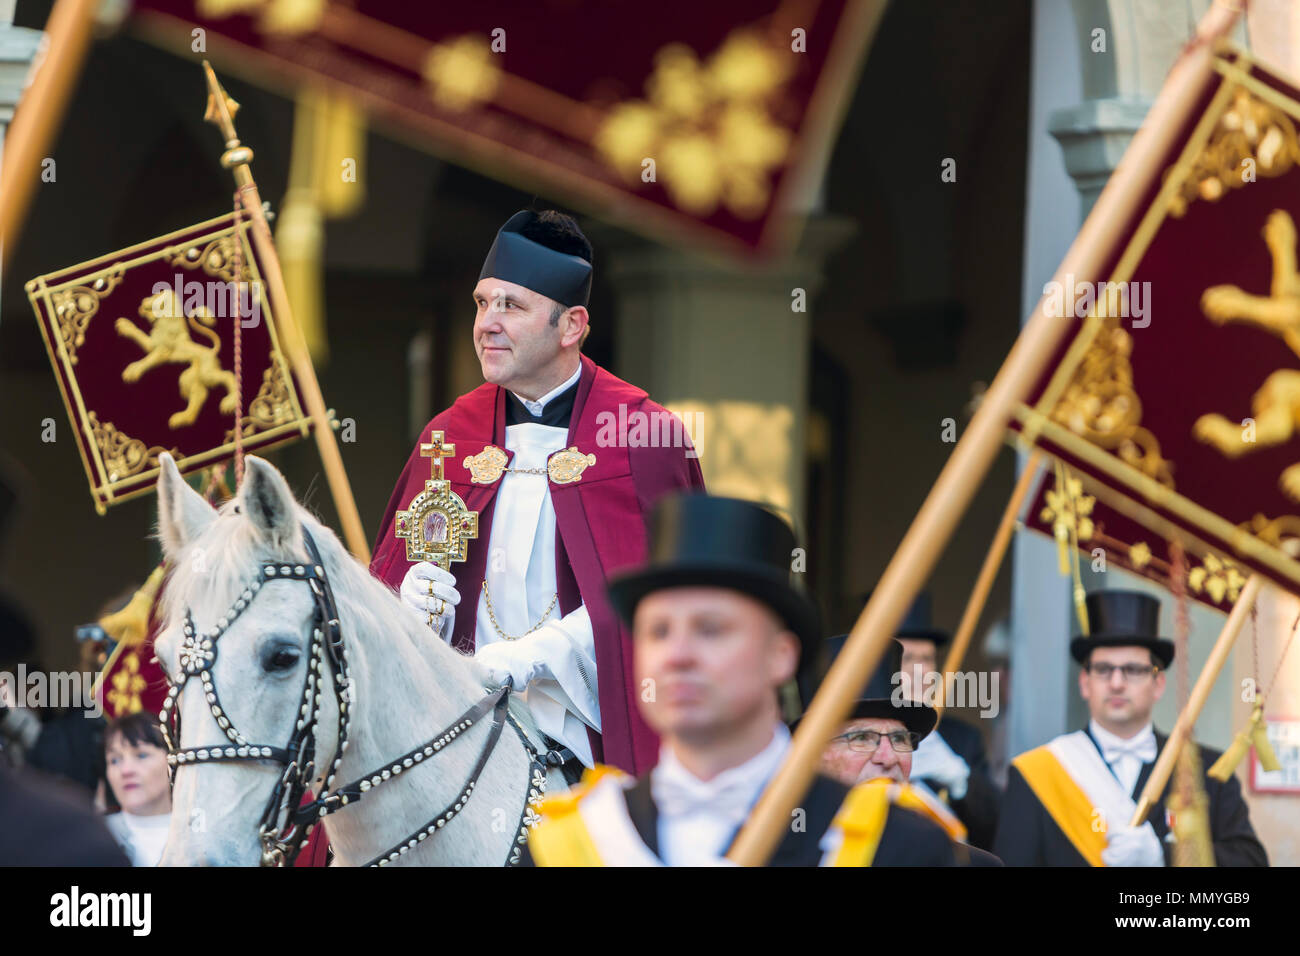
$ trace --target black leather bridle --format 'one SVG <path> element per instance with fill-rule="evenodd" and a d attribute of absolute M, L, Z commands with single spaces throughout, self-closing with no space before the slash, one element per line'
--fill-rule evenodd
<path fill-rule="evenodd" d="M 268 761 L 285 767 L 272 791 L 259 824 L 262 866 L 292 865 L 315 824 L 325 816 L 359 800 L 366 793 L 441 751 L 491 712 L 494 721 L 478 759 L 454 800 L 424 825 L 364 865 L 381 866 L 394 862 L 433 835 L 465 807 L 509 717 L 530 758 L 528 798 L 521 814 L 520 830 L 507 863 L 516 862 L 546 785 L 545 769 L 551 754 L 540 753 L 508 711 L 510 680 L 485 696 L 434 737 L 378 769 L 331 791 L 342 756 L 348 745 L 352 693 L 348 673 L 349 653 L 342 634 L 334 597 L 315 543 L 305 525 L 302 530 L 309 563 L 264 563 L 211 633 L 197 633 L 190 610 L 186 608 L 179 662 L 182 673 L 175 683 L 167 673 L 169 691 L 160 714 L 172 778 L 180 767 L 223 761 Z M 248 606 L 266 583 L 276 580 L 304 581 L 310 586 L 315 606 L 304 687 L 294 728 L 285 747 L 250 743 L 232 723 L 219 698 L 211 669 L 216 660 L 218 639 Z M 210 711 L 229 743 L 180 750 L 180 694 L 192 676 L 199 678 Z M 316 775 L 317 725 L 323 684 L 327 679 L 322 664 L 328 654 L 338 712 L 338 738 L 320 796 L 309 802 L 302 801 Z"/>

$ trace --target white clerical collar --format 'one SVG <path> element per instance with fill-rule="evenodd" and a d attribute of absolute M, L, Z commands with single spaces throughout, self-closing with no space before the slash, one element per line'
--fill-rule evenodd
<path fill-rule="evenodd" d="M 767 782 L 776 772 L 789 749 L 791 736 L 785 725 L 779 722 L 774 725 L 774 733 L 771 741 L 763 750 L 740 765 L 726 769 L 707 781 L 702 781 L 683 765 L 667 742 L 661 745 L 659 761 L 652 775 L 652 793 L 657 778 L 669 777 L 681 780 L 696 790 L 711 790 L 715 792 L 742 787 L 749 791 L 751 805 Z"/>
<path fill-rule="evenodd" d="M 1089 730 L 1094 739 L 1100 746 L 1103 752 L 1118 750 L 1129 750 L 1135 745 L 1149 737 L 1154 742 L 1153 722 L 1148 722 L 1143 728 L 1130 738 L 1122 738 L 1106 730 L 1094 719 L 1090 719 Z"/>
<path fill-rule="evenodd" d="M 541 415 L 547 403 L 570 387 L 579 380 L 582 366 L 580 361 L 578 367 L 570 378 L 535 401 L 527 399 L 517 393 L 511 392 L 527 409 L 532 416 L 537 417 Z"/>

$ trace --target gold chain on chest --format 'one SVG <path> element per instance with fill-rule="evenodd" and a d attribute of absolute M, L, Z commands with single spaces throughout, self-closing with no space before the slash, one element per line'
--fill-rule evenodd
<path fill-rule="evenodd" d="M 490 621 L 496 631 L 504 640 L 511 641 L 517 640 L 530 634 L 537 630 L 545 624 L 558 601 L 558 591 L 553 597 L 550 603 L 539 621 L 519 635 L 509 635 L 505 633 L 496 618 L 486 578 L 482 582 L 482 589 Z"/>

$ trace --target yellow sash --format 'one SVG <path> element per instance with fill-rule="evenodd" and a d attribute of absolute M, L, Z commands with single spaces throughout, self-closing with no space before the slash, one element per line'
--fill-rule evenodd
<path fill-rule="evenodd" d="M 874 786 L 875 781 L 857 785 L 850 791 L 831 824 L 832 830 L 838 830 L 841 836 L 840 845 L 827 865 L 837 867 L 867 867 L 871 866 L 883 832 L 890 804 L 890 788 L 886 786 Z"/>
<path fill-rule="evenodd" d="M 611 767 L 598 766 L 585 771 L 582 780 L 567 791 L 547 797 L 540 808 L 542 820 L 531 829 L 528 841 L 529 850 L 537 865 L 551 867 L 605 866 L 588 831 L 578 807 L 579 801 L 588 794 L 601 779 L 610 774 L 622 775 L 621 771 Z"/>
<path fill-rule="evenodd" d="M 894 803 L 923 815 L 941 827 L 953 842 L 966 843 L 968 836 L 967 829 L 955 815 L 945 807 L 941 809 L 921 795 L 907 783 L 895 784 L 895 791 L 892 795 Z"/>
<path fill-rule="evenodd" d="M 1106 831 L 1097 832 L 1093 829 L 1094 805 L 1047 747 L 1040 747 L 1022 754 L 1011 763 L 1021 774 L 1039 801 L 1071 843 L 1091 866 L 1098 867 L 1104 866 L 1101 855 L 1108 842 Z"/>

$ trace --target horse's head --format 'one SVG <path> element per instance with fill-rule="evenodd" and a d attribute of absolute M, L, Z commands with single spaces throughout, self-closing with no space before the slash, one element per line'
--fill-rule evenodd
<path fill-rule="evenodd" d="M 332 534 L 296 503 L 282 475 L 264 460 L 249 455 L 240 492 L 217 511 L 185 482 L 169 455 L 161 454 L 158 486 L 159 536 L 172 570 L 163 598 L 164 627 L 156 642 L 156 655 L 172 682 L 182 688 L 173 705 L 180 715 L 180 739 L 172 739 L 173 748 L 190 758 L 176 765 L 172 821 L 163 865 L 257 865 L 261 859 L 259 828 L 273 790 L 284 775 L 286 765 L 275 759 L 257 759 L 262 747 L 286 748 L 304 716 L 303 707 L 318 607 L 311 582 L 293 577 L 293 569 L 312 568 L 303 532 L 304 525 L 322 553 L 342 553 Z M 327 654 L 318 667 L 320 711 L 317 726 L 314 779 L 319 781 L 337 745 L 337 708 Z M 283 565 L 291 571 L 285 578 L 264 576 L 264 563 Z M 240 746 L 253 751 L 249 760 Z"/>

